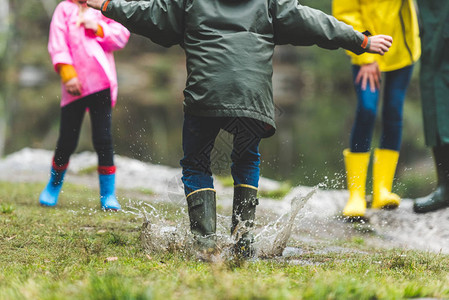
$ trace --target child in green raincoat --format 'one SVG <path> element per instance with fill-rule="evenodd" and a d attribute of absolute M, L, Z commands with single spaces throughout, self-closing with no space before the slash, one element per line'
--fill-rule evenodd
<path fill-rule="evenodd" d="M 121 23 L 132 32 L 148 37 L 154 42 L 163 46 L 179 45 L 186 51 L 187 81 L 184 93 L 184 110 L 183 143 L 184 157 L 181 161 L 184 187 L 188 206 L 191 230 L 199 248 L 207 251 L 215 249 L 216 217 L 216 193 L 213 185 L 210 156 L 218 132 L 221 128 L 234 135 L 231 172 L 234 180 L 234 194 L 231 232 L 236 235 L 235 253 L 247 257 L 254 255 L 253 236 L 250 230 L 254 223 L 258 188 L 260 156 L 258 147 L 261 139 L 271 136 L 275 132 L 274 108 L 272 88 L 272 57 L 276 45 L 287 44 L 307 46 L 315 44 L 326 49 L 344 48 L 358 54 L 369 52 L 384 54 L 392 44 L 391 37 L 383 36 L 368 37 L 323 12 L 300 5 L 294 0 L 158 0 L 138 2 L 89 0 L 88 5 L 101 10 L 104 15 Z"/>

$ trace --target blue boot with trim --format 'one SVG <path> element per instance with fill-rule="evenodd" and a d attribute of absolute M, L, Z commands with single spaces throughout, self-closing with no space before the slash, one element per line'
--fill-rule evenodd
<path fill-rule="evenodd" d="M 118 201 L 115 194 L 115 166 L 101 166 L 98 168 L 99 174 L 100 192 L 100 196 L 101 208 L 104 210 L 112 210 L 117 211 L 121 209 L 121 206 Z"/>

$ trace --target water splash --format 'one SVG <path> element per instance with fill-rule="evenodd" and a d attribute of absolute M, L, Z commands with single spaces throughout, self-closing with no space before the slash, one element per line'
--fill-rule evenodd
<path fill-rule="evenodd" d="M 217 231 L 216 235 L 217 251 L 211 254 L 200 253 L 195 250 L 193 236 L 190 231 L 190 227 L 187 213 L 185 209 L 181 209 L 177 212 L 176 221 L 173 221 L 153 206 L 146 202 L 141 202 L 137 207 L 130 206 L 126 212 L 143 218 L 143 224 L 141 230 L 141 242 L 143 249 L 149 252 L 159 252 L 183 253 L 189 255 L 193 255 L 200 259 L 208 261 L 225 261 L 233 258 L 233 253 L 232 249 L 239 236 L 231 236 L 229 230 L 231 222 L 231 216 L 217 215 Z M 276 220 L 263 226 L 256 224 L 254 231 L 256 233 L 255 237 L 256 257 L 263 258 L 281 256 L 291 235 L 293 227 L 295 223 L 295 218 L 307 202 L 315 193 L 318 187 L 316 187 L 304 195 L 299 194 L 292 199 L 289 213 L 283 215 Z"/>
<path fill-rule="evenodd" d="M 256 237 L 256 246 L 258 249 L 258 257 L 270 257 L 281 256 L 291 235 L 293 226 L 295 223 L 295 219 L 299 212 L 305 205 L 310 198 L 314 195 L 318 188 L 319 187 L 315 187 L 304 196 L 298 195 L 293 198 L 291 202 L 291 208 L 286 221 L 282 221 L 285 219 L 285 215 L 278 218 L 278 220 L 271 225 L 267 225 Z"/>
<path fill-rule="evenodd" d="M 143 207 L 141 211 L 144 221 L 142 225 L 140 238 L 143 249 L 150 253 L 161 253 L 165 252 L 174 253 L 181 253 L 189 256 L 193 256 L 205 261 L 223 261 L 231 256 L 231 248 L 234 243 L 226 232 L 224 224 L 228 223 L 228 217 L 217 215 L 217 232 L 215 236 L 217 245 L 217 250 L 213 253 L 204 253 L 196 250 L 194 245 L 195 241 L 190 231 L 190 227 L 187 213 L 183 209 L 179 213 L 179 220 L 175 222 L 167 219 L 151 205 L 144 203 L 151 208 L 150 212 Z"/>

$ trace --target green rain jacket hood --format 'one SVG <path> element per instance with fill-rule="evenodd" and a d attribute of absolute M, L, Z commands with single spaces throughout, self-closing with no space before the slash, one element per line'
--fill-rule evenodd
<path fill-rule="evenodd" d="M 344 48 L 358 54 L 365 52 L 361 45 L 364 39 L 364 35 L 353 30 L 353 28 L 320 11 L 298 4 L 296 0 L 163 0 L 138 1 L 113 0 L 104 2 L 102 8 L 103 14 L 123 24 L 132 32 L 148 37 L 154 42 L 166 47 L 179 44 L 186 52 L 187 80 L 184 92 L 184 113 L 200 116 L 217 117 L 248 117 L 262 122 L 265 132 L 259 136 L 265 137 L 272 135 L 275 129 L 275 111 L 272 88 L 272 58 L 275 45 L 288 44 L 306 46 L 315 44 L 326 49 Z"/>

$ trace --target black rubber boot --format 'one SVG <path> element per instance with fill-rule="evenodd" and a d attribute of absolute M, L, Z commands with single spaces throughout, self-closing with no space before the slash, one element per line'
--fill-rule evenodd
<path fill-rule="evenodd" d="M 191 232 L 193 233 L 196 243 L 196 245 L 200 251 L 209 253 L 215 251 L 216 245 L 215 235 L 216 231 L 216 195 L 214 190 L 204 189 L 189 195 L 187 199 Z"/>
<path fill-rule="evenodd" d="M 438 184 L 436 190 L 431 194 L 425 197 L 419 198 L 415 200 L 413 209 L 417 213 L 424 213 L 434 211 L 442 208 L 449 207 L 449 145 L 442 146 L 438 146 L 433 148 L 434 158 L 436 167 Z"/>
<path fill-rule="evenodd" d="M 232 219 L 231 235 L 236 236 L 238 240 L 234 247 L 234 253 L 238 256 L 244 258 L 252 258 L 255 254 L 255 250 L 253 245 L 254 241 L 254 237 L 250 230 L 254 225 L 256 207 L 258 204 L 257 193 L 257 189 L 243 186 L 235 186 L 234 189 L 233 208 Z"/>

